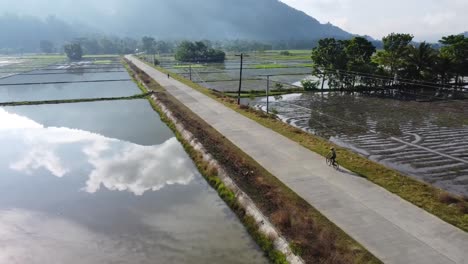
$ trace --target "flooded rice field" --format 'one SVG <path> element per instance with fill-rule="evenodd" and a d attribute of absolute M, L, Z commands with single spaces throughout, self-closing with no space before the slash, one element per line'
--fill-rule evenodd
<path fill-rule="evenodd" d="M 456 194 L 468 195 L 468 100 L 424 103 L 401 101 L 347 94 L 324 94 L 299 94 L 287 95 L 278 100 L 271 98 L 270 109 L 274 109 L 284 121 L 309 132 L 326 138 L 339 145 L 350 149 L 380 163 Z M 253 103 L 265 109 L 267 99 L 263 98 Z"/>
<path fill-rule="evenodd" d="M 303 59 L 295 59 L 295 57 L 281 56 L 278 58 L 277 53 L 261 55 L 250 54 L 244 61 L 242 91 L 259 91 L 266 90 L 267 85 L 266 76 L 270 74 L 271 89 L 275 89 L 275 84 L 281 84 L 283 89 L 295 89 L 300 85 L 300 81 L 310 76 L 311 71 L 310 64 L 310 52 L 306 52 Z M 193 64 L 191 70 L 189 65 L 176 62 L 167 58 L 163 60 L 161 65 L 165 68 L 181 75 L 189 79 L 191 75 L 192 80 L 208 88 L 226 92 L 230 92 L 237 91 L 239 86 L 240 63 L 239 58 L 233 57 L 229 57 L 224 63 Z"/>
<path fill-rule="evenodd" d="M 71 67 L 67 65 L 60 65 L 50 66 L 41 69 L 18 74 L 0 79 L 0 102 L 25 101 L 54 100 L 88 98 L 119 97 L 130 96 L 141 92 L 137 87 L 136 87 L 124 67 L 120 64 L 99 65 L 93 64 L 82 64 Z"/>
<path fill-rule="evenodd" d="M 268 263 L 254 243 L 236 217 L 203 179 L 181 145 L 167 127 L 159 118 L 145 99 L 120 101 L 33 106 L 0 107 L 0 171 L 0 263 L 225 263 Z M 44 92 L 53 97 L 54 89 L 62 89 L 61 96 L 88 97 L 103 90 L 111 97 L 120 92 L 136 93 L 139 89 L 130 81 L 115 87 L 115 82 L 100 82 L 99 86 L 95 83 L 82 83 L 78 86 L 57 88 L 47 88 L 40 85 L 16 86 L 9 95 L 9 100 L 17 98 L 42 98 Z M 81 80 L 106 79 L 106 73 L 102 76 L 94 72 L 71 77 L 70 80 Z M 15 76 L 17 82 L 34 82 L 36 77 L 27 76 Z M 49 81 L 67 79 L 52 73 L 49 78 L 41 77 Z M 114 78 L 129 78 L 128 74 L 118 73 Z M 1 95 L 6 93 L 2 90 L 14 88 L 0 86 Z"/>

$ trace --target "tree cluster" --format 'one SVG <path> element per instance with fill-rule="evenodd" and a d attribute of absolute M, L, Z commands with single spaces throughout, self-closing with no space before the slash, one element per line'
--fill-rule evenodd
<path fill-rule="evenodd" d="M 158 41 L 156 40 L 152 37 L 144 36 L 141 41 L 141 50 L 148 54 L 165 53 L 172 53 L 174 50 L 174 43 L 165 41 Z"/>
<path fill-rule="evenodd" d="M 82 46 L 84 53 L 91 55 L 104 54 L 127 54 L 134 53 L 138 46 L 138 41 L 130 38 L 124 38 L 101 36 L 89 36 L 87 37 L 76 38 L 73 42 L 78 43 Z"/>
<path fill-rule="evenodd" d="M 428 82 L 432 83 L 462 85 L 464 75 L 468 77 L 468 39 L 463 35 L 454 35 L 442 38 L 440 42 L 440 48 L 425 42 L 419 43 L 413 43 L 413 35 L 392 33 L 382 39 L 383 49 L 378 51 L 372 43 L 361 37 L 355 37 L 350 40 L 338 40 L 331 38 L 322 39 L 312 51 L 312 58 L 315 68 L 314 75 L 327 78 L 331 87 L 338 88 L 354 87 L 357 81 L 364 85 L 375 84 L 376 79 L 371 76 L 387 76 L 380 80 L 385 84 L 397 83 L 401 79 L 418 82 Z"/>
<path fill-rule="evenodd" d="M 175 54 L 175 59 L 179 61 L 186 62 L 224 62 L 226 55 L 222 50 L 216 49 L 209 47 L 203 42 L 198 41 L 198 42 L 183 41 L 177 46 Z"/>
<path fill-rule="evenodd" d="M 78 43 L 70 43 L 72 44 L 67 44 L 64 46 L 64 50 L 68 58 L 73 61 L 81 60 L 83 55 L 83 51 L 81 45 Z"/>

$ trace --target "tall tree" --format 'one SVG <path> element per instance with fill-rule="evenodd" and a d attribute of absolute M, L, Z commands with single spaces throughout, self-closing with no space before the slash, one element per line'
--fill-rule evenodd
<path fill-rule="evenodd" d="M 372 43 L 366 39 L 362 37 L 353 37 L 350 41 L 346 42 L 345 51 L 348 58 L 347 69 L 350 71 L 369 73 L 373 71 L 373 64 L 371 63 L 371 59 L 373 55 L 376 51 L 376 47 Z"/>
<path fill-rule="evenodd" d="M 341 87 L 346 80 L 346 76 L 340 72 L 347 69 L 348 59 L 345 49 L 347 45 L 348 41 L 338 40 L 331 38 L 326 38 L 318 41 L 318 46 L 313 49 L 311 57 L 314 65 L 314 69 L 313 74 L 320 77 L 326 78 L 328 81 L 329 87 L 338 88 L 341 84 Z"/>
<path fill-rule="evenodd" d="M 73 61 L 77 60 L 81 60 L 83 55 L 83 51 L 81 45 L 78 43 L 73 43 L 71 44 L 67 44 L 64 46 L 64 50 L 67 55 L 68 58 Z"/>
<path fill-rule="evenodd" d="M 383 50 L 378 52 L 377 53 L 374 58 L 374 61 L 386 68 L 389 72 L 391 76 L 399 72 L 403 67 L 405 63 L 405 59 L 409 52 L 409 45 L 413 39 L 413 36 L 409 34 L 392 33 L 382 39 L 383 43 Z"/>
<path fill-rule="evenodd" d="M 315 67 L 320 68 L 326 70 L 345 70 L 348 62 L 346 51 L 345 53 L 346 41 L 338 40 L 331 38 L 326 38 L 320 40 L 317 47 L 312 50 L 312 55 L 311 57 Z"/>
<path fill-rule="evenodd" d="M 408 55 L 406 58 L 405 69 L 401 72 L 403 73 L 403 77 L 412 79 L 421 80 L 429 80 L 434 81 L 435 77 L 433 73 L 435 64 L 437 59 L 437 50 L 433 49 L 431 45 L 425 42 L 421 42 L 418 46 L 414 46 L 410 45 L 408 48 Z"/>
<path fill-rule="evenodd" d="M 145 35 L 142 39 L 142 45 L 143 51 L 149 54 L 155 54 L 156 52 L 156 42 L 154 38 L 146 36 Z"/>
<path fill-rule="evenodd" d="M 455 81 L 457 85 L 460 81 L 460 77 L 468 76 L 468 39 L 463 35 L 449 35 L 451 36 L 443 37 L 439 42 L 444 45 L 441 49 L 441 55 L 451 60 L 452 60 L 454 73 L 456 77 Z"/>

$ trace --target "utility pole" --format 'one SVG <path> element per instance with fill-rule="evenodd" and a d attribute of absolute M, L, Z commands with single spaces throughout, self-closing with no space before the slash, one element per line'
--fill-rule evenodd
<path fill-rule="evenodd" d="M 323 93 L 324 92 L 323 88 L 324 90 L 325 76 L 325 72 L 321 73 L 323 74 L 321 88 L 321 92 Z"/>
<path fill-rule="evenodd" d="M 189 68 L 189 75 L 191 82 L 192 80 L 192 66 L 190 63 Z"/>
<path fill-rule="evenodd" d="M 266 97 L 267 103 L 267 114 L 269 114 L 269 100 L 270 84 L 270 75 L 267 75 L 267 90 L 266 94 L 267 98 Z"/>
<path fill-rule="evenodd" d="M 238 105 L 240 105 L 241 94 L 242 84 L 243 65 L 243 61 L 244 55 L 242 52 L 240 55 L 234 55 L 241 58 L 240 65 L 240 74 L 239 81 L 238 98 Z"/>

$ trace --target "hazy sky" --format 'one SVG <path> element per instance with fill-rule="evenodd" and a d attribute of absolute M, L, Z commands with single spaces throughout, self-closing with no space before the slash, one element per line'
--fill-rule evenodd
<path fill-rule="evenodd" d="M 468 0 L 281 0 L 281 1 L 314 17 L 323 23 L 330 22 L 352 33 L 365 35 L 366 34 L 375 38 L 379 38 L 393 32 L 410 33 L 414 35 L 416 40 L 424 40 L 437 41 L 442 35 L 453 34 L 457 34 L 468 31 Z"/>

